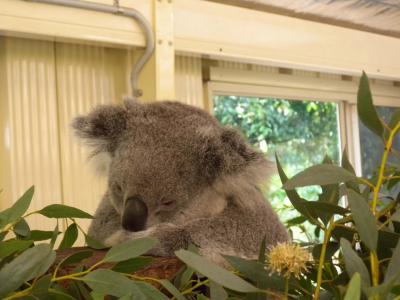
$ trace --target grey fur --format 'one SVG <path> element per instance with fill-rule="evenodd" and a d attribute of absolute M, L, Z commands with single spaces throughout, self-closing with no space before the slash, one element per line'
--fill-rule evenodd
<path fill-rule="evenodd" d="M 187 247 L 190 242 L 198 246 L 202 254 L 220 263 L 221 254 L 228 254 L 251 258 L 257 255 L 261 241 L 266 236 L 267 245 L 272 245 L 288 239 L 286 230 L 271 207 L 257 187 L 266 177 L 270 171 L 270 166 L 261 153 L 252 149 L 236 131 L 222 127 L 217 120 L 202 110 L 186 105 L 174 102 L 158 102 L 149 104 L 132 103 L 125 108 L 121 106 L 100 106 L 88 115 L 76 118 L 73 125 L 78 136 L 84 138 L 93 148 L 93 154 L 107 153 L 111 156 L 108 174 L 108 189 L 99 206 L 89 230 L 89 235 L 98 240 L 110 245 L 145 236 L 156 236 L 161 243 L 150 253 L 155 255 L 172 256 L 177 249 Z M 138 194 L 148 206 L 148 217 L 145 230 L 136 232 L 124 231 L 120 225 L 126 199 Z"/>

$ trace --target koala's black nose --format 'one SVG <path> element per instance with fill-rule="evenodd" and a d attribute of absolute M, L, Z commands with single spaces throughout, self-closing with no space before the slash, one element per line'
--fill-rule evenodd
<path fill-rule="evenodd" d="M 148 210 L 146 205 L 140 196 L 129 197 L 126 201 L 122 218 L 122 226 L 125 230 L 132 231 L 140 231 L 144 229 L 147 220 Z"/>

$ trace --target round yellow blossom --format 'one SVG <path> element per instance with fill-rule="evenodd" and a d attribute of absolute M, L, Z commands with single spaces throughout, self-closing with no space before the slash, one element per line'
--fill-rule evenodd
<path fill-rule="evenodd" d="M 292 275 L 299 279 L 301 273 L 308 271 L 307 263 L 311 260 L 311 256 L 309 252 L 299 246 L 299 245 L 287 243 L 278 243 L 278 244 L 270 248 L 267 257 L 267 267 L 273 272 L 279 273 L 284 277 L 288 278 Z"/>

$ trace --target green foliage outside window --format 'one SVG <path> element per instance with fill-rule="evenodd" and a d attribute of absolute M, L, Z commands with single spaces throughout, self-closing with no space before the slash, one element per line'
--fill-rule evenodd
<path fill-rule="evenodd" d="M 264 152 L 270 161 L 275 161 L 275 152 L 279 155 L 282 165 L 290 177 L 305 168 L 322 162 L 326 155 L 332 158 L 338 164 L 340 156 L 339 152 L 340 146 L 338 132 L 338 111 L 336 103 L 309 101 L 302 101 L 268 98 L 229 96 L 215 96 L 214 101 L 214 115 L 222 124 L 237 128 L 243 133 L 250 143 Z M 270 183 L 266 190 L 266 196 L 280 216 L 290 226 L 298 214 L 293 208 L 285 193 L 281 188 L 280 178 L 276 175 L 271 178 Z M 300 229 L 294 228 L 294 238 L 305 239 L 313 239 L 311 233 L 314 226 L 303 224 Z M 308 187 L 300 191 L 301 195 L 308 199 L 317 199 L 321 190 L 317 187 Z"/>

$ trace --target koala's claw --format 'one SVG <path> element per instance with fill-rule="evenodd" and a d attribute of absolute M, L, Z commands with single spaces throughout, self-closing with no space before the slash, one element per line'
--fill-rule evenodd
<path fill-rule="evenodd" d="M 109 237 L 104 241 L 105 246 L 111 247 L 113 246 L 121 243 L 127 239 L 126 234 L 127 233 L 123 230 L 118 230 Z"/>

